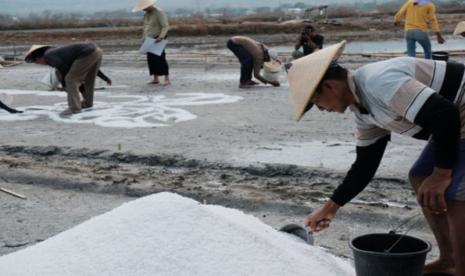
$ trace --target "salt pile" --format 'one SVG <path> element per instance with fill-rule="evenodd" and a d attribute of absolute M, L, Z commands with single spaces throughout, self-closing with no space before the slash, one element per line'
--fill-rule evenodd
<path fill-rule="evenodd" d="M 36 245 L 0 258 L 0 267 L 1 275 L 45 275 L 49 276 L 78 275 L 122 275 L 200 275 L 204 276 L 233 275 L 312 275 L 339 276 L 354 275 L 353 268 L 346 262 L 331 255 L 320 248 L 310 246 L 288 235 L 277 231 L 254 217 L 233 209 L 210 205 L 203 205 L 193 200 L 170 193 L 159 193 L 127 203 L 105 214 L 93 218 L 75 227 Z"/>

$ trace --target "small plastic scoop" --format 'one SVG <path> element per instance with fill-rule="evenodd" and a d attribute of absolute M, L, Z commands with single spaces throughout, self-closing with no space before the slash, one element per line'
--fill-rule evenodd
<path fill-rule="evenodd" d="M 299 225 L 295 224 L 287 224 L 279 229 L 279 231 L 280 231 L 294 235 L 306 242 L 307 244 L 314 245 L 314 242 L 313 233 L 305 228 Z"/>

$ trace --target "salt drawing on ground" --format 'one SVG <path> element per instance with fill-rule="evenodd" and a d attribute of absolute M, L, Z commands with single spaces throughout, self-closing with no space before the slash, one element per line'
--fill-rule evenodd
<path fill-rule="evenodd" d="M 219 93 L 179 93 L 172 96 L 158 95 L 153 96 L 131 95 L 101 95 L 109 93 L 98 93 L 97 96 L 106 100 L 106 101 L 99 100 L 94 102 L 94 107 L 81 113 L 65 118 L 59 116 L 60 112 L 67 108 L 67 102 L 61 102 L 50 105 L 38 105 L 25 107 L 15 106 L 15 108 L 26 111 L 21 114 L 11 114 L 4 112 L 0 112 L 0 121 L 19 121 L 34 120 L 40 117 L 45 116 L 55 121 L 65 123 L 95 124 L 104 127 L 131 128 L 164 127 L 174 123 L 182 122 L 196 119 L 197 116 L 183 108 L 193 106 L 235 103 L 244 98 L 237 96 L 232 96 Z M 65 93 L 42 91 L 10 90 L 0 90 L 0 94 L 13 96 L 18 95 L 30 95 L 40 97 L 66 97 Z"/>
<path fill-rule="evenodd" d="M 45 241 L 20 251 L 0 257 L 0 266 L 3 274 L 11 276 L 40 275 L 56 276 L 105 275 L 121 276 L 132 275 L 172 275 L 185 276 L 200 275 L 204 276 L 261 275 L 290 275 L 341 276 L 354 275 L 354 270 L 347 262 L 332 255 L 320 248 L 311 246 L 288 235 L 277 231 L 254 217 L 233 209 L 210 205 L 203 205 L 193 200 L 170 193 L 159 193 L 127 203 L 105 214 L 93 218 L 75 227 Z"/>

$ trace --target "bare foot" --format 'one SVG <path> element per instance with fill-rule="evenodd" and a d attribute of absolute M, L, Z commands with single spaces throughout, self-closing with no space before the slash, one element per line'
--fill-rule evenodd
<path fill-rule="evenodd" d="M 425 265 L 423 272 L 423 274 L 446 273 L 445 274 L 455 275 L 455 264 L 451 261 L 446 261 L 439 259 L 437 260 L 429 263 Z"/>
<path fill-rule="evenodd" d="M 157 80 L 150 80 L 152 81 L 148 81 L 147 84 L 157 84 L 161 83 Z"/>
<path fill-rule="evenodd" d="M 172 85 L 171 84 L 171 83 L 168 79 L 168 81 L 166 81 L 161 85 L 166 86 Z"/>
<path fill-rule="evenodd" d="M 253 80 L 249 80 L 247 83 L 247 84 L 252 85 L 258 85 L 259 83 Z"/>
<path fill-rule="evenodd" d="M 241 83 L 239 86 L 239 88 L 244 89 L 253 88 L 251 87 L 255 86 L 247 83 Z"/>

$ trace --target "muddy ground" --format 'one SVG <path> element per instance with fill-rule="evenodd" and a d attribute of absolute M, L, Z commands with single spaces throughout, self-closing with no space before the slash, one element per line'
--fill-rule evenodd
<path fill-rule="evenodd" d="M 337 151 L 347 145 L 353 148 L 353 125 L 350 114 L 324 114 L 313 110 L 299 124 L 293 121 L 287 83 L 283 76 L 283 85 L 278 88 L 261 86 L 248 90 L 237 89 L 239 68 L 230 56 L 219 60 L 183 59 L 170 54 L 173 85 L 168 87 L 145 85 L 148 78 L 144 59 L 133 52 L 106 50 L 102 69 L 114 80 L 114 86 L 95 93 L 97 101 L 109 100 L 106 95 L 154 97 L 159 96 L 170 98 L 188 93 L 221 94 L 242 97 L 235 103 L 184 107 L 197 118 L 181 122 L 168 120 L 165 127 L 138 128 L 104 127 L 96 125 L 59 122 L 46 116 L 31 120 L 2 121 L 0 132 L 0 186 L 28 196 L 25 201 L 0 192 L 0 255 L 9 253 L 44 240 L 134 198 L 162 191 L 171 191 L 208 203 L 232 207 L 254 215 L 276 228 L 288 223 L 302 223 L 306 215 L 321 204 L 341 181 L 354 156 L 353 149 Z M 419 212 L 413 193 L 406 180 L 409 166 L 419 154 L 423 144 L 395 135 L 377 178 L 355 201 L 341 209 L 331 228 L 315 236 L 317 244 L 327 248 L 334 254 L 351 258 L 348 241 L 358 235 L 375 232 L 387 232 Z M 38 82 L 47 71 L 45 67 L 24 64 L 0 70 L 0 89 L 31 90 L 44 90 L 44 86 Z M 15 96 L 12 105 L 20 109 L 39 104 L 51 104 L 64 101 L 63 92 L 58 92 L 56 97 L 42 97 L 37 94 Z M 435 243 L 432 235 L 424 221 L 420 220 L 410 233 Z M 374 59 L 347 57 L 342 61 L 348 68 L 355 68 Z M 334 162 L 316 162 L 311 157 L 318 154 L 331 158 Z M 305 144 L 310 142 L 319 144 L 311 150 Z M 295 159 L 289 149 L 300 152 Z M 428 258 L 438 256 L 435 248 Z"/>

